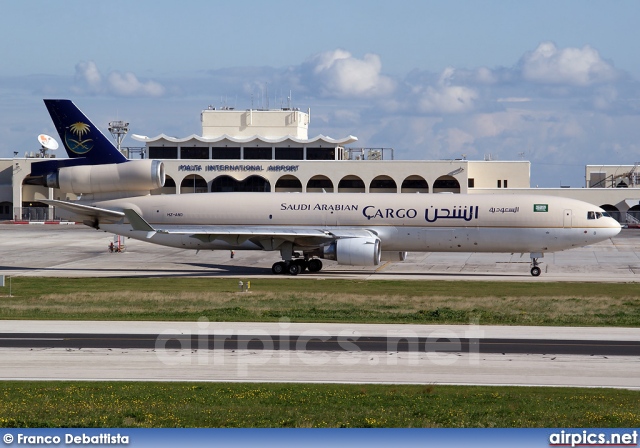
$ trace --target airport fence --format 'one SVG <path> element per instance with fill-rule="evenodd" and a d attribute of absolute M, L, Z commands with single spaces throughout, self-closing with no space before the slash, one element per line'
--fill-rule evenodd
<path fill-rule="evenodd" d="M 640 225 L 640 211 L 630 211 L 625 214 L 626 222 L 627 224 L 636 226 Z M 625 222 L 618 221 L 622 223 L 623 225 L 624 223 Z"/>
<path fill-rule="evenodd" d="M 56 217 L 55 208 L 45 207 L 14 207 L 14 220 L 17 221 L 59 221 L 62 220 L 58 217 Z"/>

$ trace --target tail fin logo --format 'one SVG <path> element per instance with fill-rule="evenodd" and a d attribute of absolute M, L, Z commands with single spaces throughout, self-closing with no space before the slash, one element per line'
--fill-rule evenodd
<path fill-rule="evenodd" d="M 65 142 L 70 151 L 76 154 L 85 154 L 93 148 L 93 138 L 83 138 L 88 135 L 91 129 L 88 124 L 81 122 L 77 122 L 69 126 L 69 130 L 65 134 Z"/>

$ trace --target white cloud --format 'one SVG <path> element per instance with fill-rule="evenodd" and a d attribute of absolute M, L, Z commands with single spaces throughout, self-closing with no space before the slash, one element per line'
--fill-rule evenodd
<path fill-rule="evenodd" d="M 604 86 L 595 92 L 593 100 L 593 105 L 595 109 L 602 110 L 610 109 L 614 103 L 618 100 L 618 93 L 616 89 L 612 86 Z"/>
<path fill-rule="evenodd" d="M 510 111 L 504 111 L 504 112 L 476 114 L 470 121 L 470 132 L 478 138 L 496 137 L 510 130 L 522 129 L 521 118 L 521 113 L 514 113 Z"/>
<path fill-rule="evenodd" d="M 444 142 L 443 148 L 446 148 L 446 152 L 449 156 L 456 157 L 460 157 L 463 155 L 468 156 L 471 154 L 477 154 L 477 150 L 474 146 L 475 136 L 464 129 L 460 129 L 455 127 L 451 127 L 443 131 L 441 137 Z"/>
<path fill-rule="evenodd" d="M 478 93 L 473 89 L 459 85 L 452 85 L 452 80 L 455 74 L 455 70 L 450 67 L 444 70 L 436 86 L 427 86 L 420 94 L 418 104 L 418 108 L 421 112 L 428 113 L 434 113 L 451 114 L 468 112 L 472 110 L 474 106 L 474 102 L 478 97 Z"/>
<path fill-rule="evenodd" d="M 498 78 L 494 72 L 488 68 L 482 67 L 475 71 L 475 75 L 477 82 L 485 84 L 493 84 L 497 82 Z"/>
<path fill-rule="evenodd" d="M 101 91 L 102 87 L 102 77 L 94 61 L 87 62 L 83 61 L 76 65 L 75 69 L 76 73 L 76 81 L 85 86 L 88 91 L 92 93 L 97 93 Z"/>
<path fill-rule="evenodd" d="M 134 73 L 128 72 L 122 73 L 114 71 L 108 75 L 107 80 L 109 90 L 113 93 L 120 96 L 148 96 L 155 97 L 163 95 L 165 91 L 164 87 L 160 84 L 154 81 L 140 82 Z"/>
<path fill-rule="evenodd" d="M 533 82 L 548 84 L 564 84 L 580 86 L 584 86 L 611 81 L 615 79 L 617 75 L 613 66 L 601 59 L 598 51 L 587 45 L 582 48 L 570 48 L 558 49 L 553 42 L 543 42 L 532 52 L 526 53 L 520 61 L 523 79 Z"/>
<path fill-rule="evenodd" d="M 504 98 L 498 98 L 497 101 L 499 103 L 519 103 L 530 102 L 532 98 L 524 97 L 508 97 Z"/>
<path fill-rule="evenodd" d="M 75 93 L 84 94 L 98 94 L 109 93 L 118 96 L 141 96 L 156 97 L 165 94 L 165 89 L 159 82 L 151 81 L 141 82 L 136 75 L 130 72 L 121 73 L 117 71 L 113 71 L 108 74 L 105 80 L 94 61 L 87 62 L 83 61 L 76 65 L 75 69 L 76 73 L 76 84 L 71 88 Z"/>
<path fill-rule="evenodd" d="M 381 74 L 381 61 L 379 56 L 375 54 L 365 54 L 363 59 L 357 59 L 345 50 L 338 49 L 314 55 L 305 65 L 310 68 L 312 79 L 320 83 L 322 94 L 326 96 L 369 97 L 379 97 L 389 95 L 395 88 L 395 84 L 392 79 Z"/>

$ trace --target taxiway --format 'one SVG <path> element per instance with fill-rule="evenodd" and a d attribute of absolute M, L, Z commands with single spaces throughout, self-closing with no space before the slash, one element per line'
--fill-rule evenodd
<path fill-rule="evenodd" d="M 279 259 L 279 252 L 236 252 L 232 259 L 228 251 L 203 251 L 198 254 L 194 251 L 169 248 L 129 239 L 124 240 L 125 251 L 121 253 L 109 253 L 107 249 L 114 236 L 79 225 L 17 225 L 1 224 L 0 229 L 0 275 L 51 277 L 239 277 L 243 278 L 272 277 L 271 265 Z M 529 254 L 465 253 L 411 253 L 405 262 L 386 263 L 375 268 L 338 265 L 332 262 L 325 262 L 325 267 L 320 273 L 304 273 L 298 278 L 337 278 L 425 280 L 431 279 L 458 280 L 619 282 L 640 282 L 640 229 L 627 229 L 611 240 L 582 248 L 548 254 L 542 259 L 542 275 L 534 279 L 529 273 Z"/>

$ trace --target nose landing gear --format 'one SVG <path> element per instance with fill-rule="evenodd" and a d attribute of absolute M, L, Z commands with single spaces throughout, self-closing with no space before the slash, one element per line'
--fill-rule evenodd
<path fill-rule="evenodd" d="M 539 266 L 540 262 L 538 262 L 538 258 L 542 258 L 544 254 L 540 253 L 532 253 L 530 254 L 531 262 L 531 267 L 530 271 L 531 275 L 535 277 L 540 276 L 541 272 L 541 268 Z"/>

